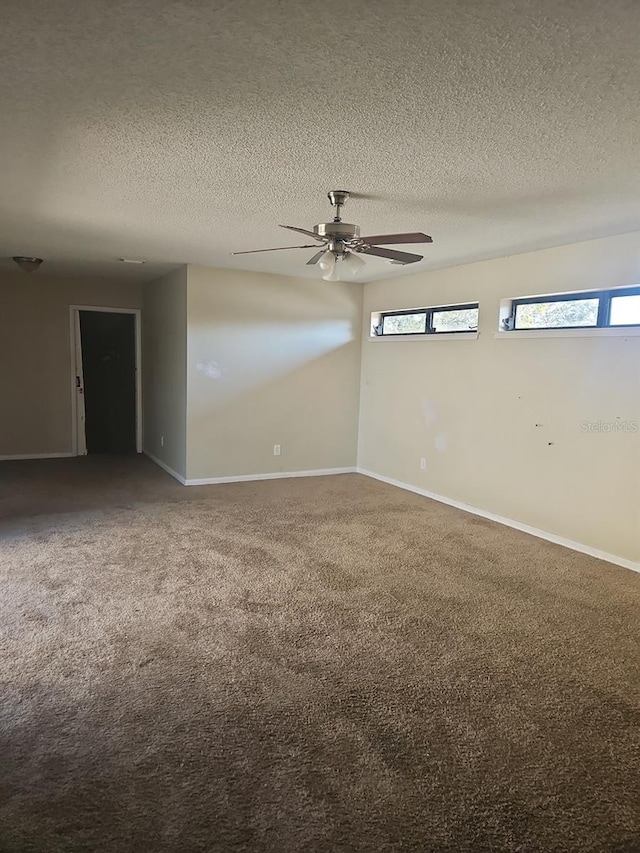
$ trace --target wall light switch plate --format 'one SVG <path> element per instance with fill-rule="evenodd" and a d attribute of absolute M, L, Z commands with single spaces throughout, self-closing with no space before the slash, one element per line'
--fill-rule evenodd
<path fill-rule="evenodd" d="M 273 455 L 276 456 L 280 456 L 281 454 L 281 445 L 277 444 L 276 443 L 273 447 Z"/>

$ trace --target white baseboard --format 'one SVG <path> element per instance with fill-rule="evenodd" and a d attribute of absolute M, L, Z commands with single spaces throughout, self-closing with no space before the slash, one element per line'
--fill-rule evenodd
<path fill-rule="evenodd" d="M 182 485 L 186 485 L 186 481 L 184 477 L 175 471 L 171 468 L 164 462 L 160 459 L 144 449 L 143 453 L 152 461 L 166 472 L 179 481 Z"/>
<path fill-rule="evenodd" d="M 42 459 L 65 458 L 71 457 L 75 455 L 70 452 L 64 452 L 60 453 L 25 454 L 11 455 L 0 455 L 0 461 L 6 461 L 29 460 Z"/>
<path fill-rule="evenodd" d="M 262 474 L 252 474 L 213 478 L 188 479 L 184 481 L 186 486 L 203 485 L 211 485 L 240 482 L 257 481 L 275 479 L 307 477 L 323 476 L 350 473 L 356 473 L 356 467 L 320 469 L 302 471 L 284 472 L 278 472 Z"/>
<path fill-rule="evenodd" d="M 323 476 L 356 472 L 356 467 L 324 469 L 288 472 L 278 472 L 262 474 L 250 474 L 221 477 L 186 479 L 171 468 L 160 459 L 147 451 L 143 451 L 152 461 L 185 486 L 214 485 L 229 483 L 259 481 L 264 480 L 303 477 Z"/>
<path fill-rule="evenodd" d="M 388 484 L 417 494 L 498 523 L 562 546 L 640 573 L 640 563 L 618 556 L 528 525 L 426 490 L 373 472 L 365 469 L 358 468 L 357 472 L 361 474 Z"/>

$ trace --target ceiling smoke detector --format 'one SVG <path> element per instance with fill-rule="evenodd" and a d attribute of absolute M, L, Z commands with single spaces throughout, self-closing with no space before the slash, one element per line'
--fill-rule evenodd
<path fill-rule="evenodd" d="M 35 257 L 19 256 L 15 256 L 11 259 L 25 272 L 30 273 L 38 269 L 43 262 L 43 259 Z"/>

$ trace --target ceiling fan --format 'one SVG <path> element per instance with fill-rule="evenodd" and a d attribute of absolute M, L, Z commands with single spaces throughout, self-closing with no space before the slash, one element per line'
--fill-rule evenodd
<path fill-rule="evenodd" d="M 358 254 L 372 255 L 384 258 L 395 264 L 405 265 L 421 261 L 424 256 L 380 247 L 395 244 L 420 243 L 429 243 L 433 242 L 431 237 L 421 232 L 379 235 L 361 237 L 359 226 L 343 222 L 341 218 L 341 211 L 349 196 L 349 191 L 335 190 L 328 193 L 329 201 L 335 209 L 335 215 L 332 222 L 315 225 L 312 230 L 286 225 L 279 226 L 306 235 L 319 242 L 312 244 L 245 251 L 231 253 L 236 255 L 294 249 L 318 248 L 318 243 L 322 244 L 322 248 L 307 261 L 307 265 L 318 264 L 323 271 L 322 279 L 329 281 L 339 281 L 343 271 L 352 279 L 365 264 Z"/>

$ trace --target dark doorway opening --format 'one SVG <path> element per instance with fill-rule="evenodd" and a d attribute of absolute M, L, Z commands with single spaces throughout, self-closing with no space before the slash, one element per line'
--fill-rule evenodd
<path fill-rule="evenodd" d="M 80 324 L 84 395 L 86 444 L 88 453 L 136 453 L 136 343 L 135 318 L 134 314 L 98 311 L 80 311 Z"/>

